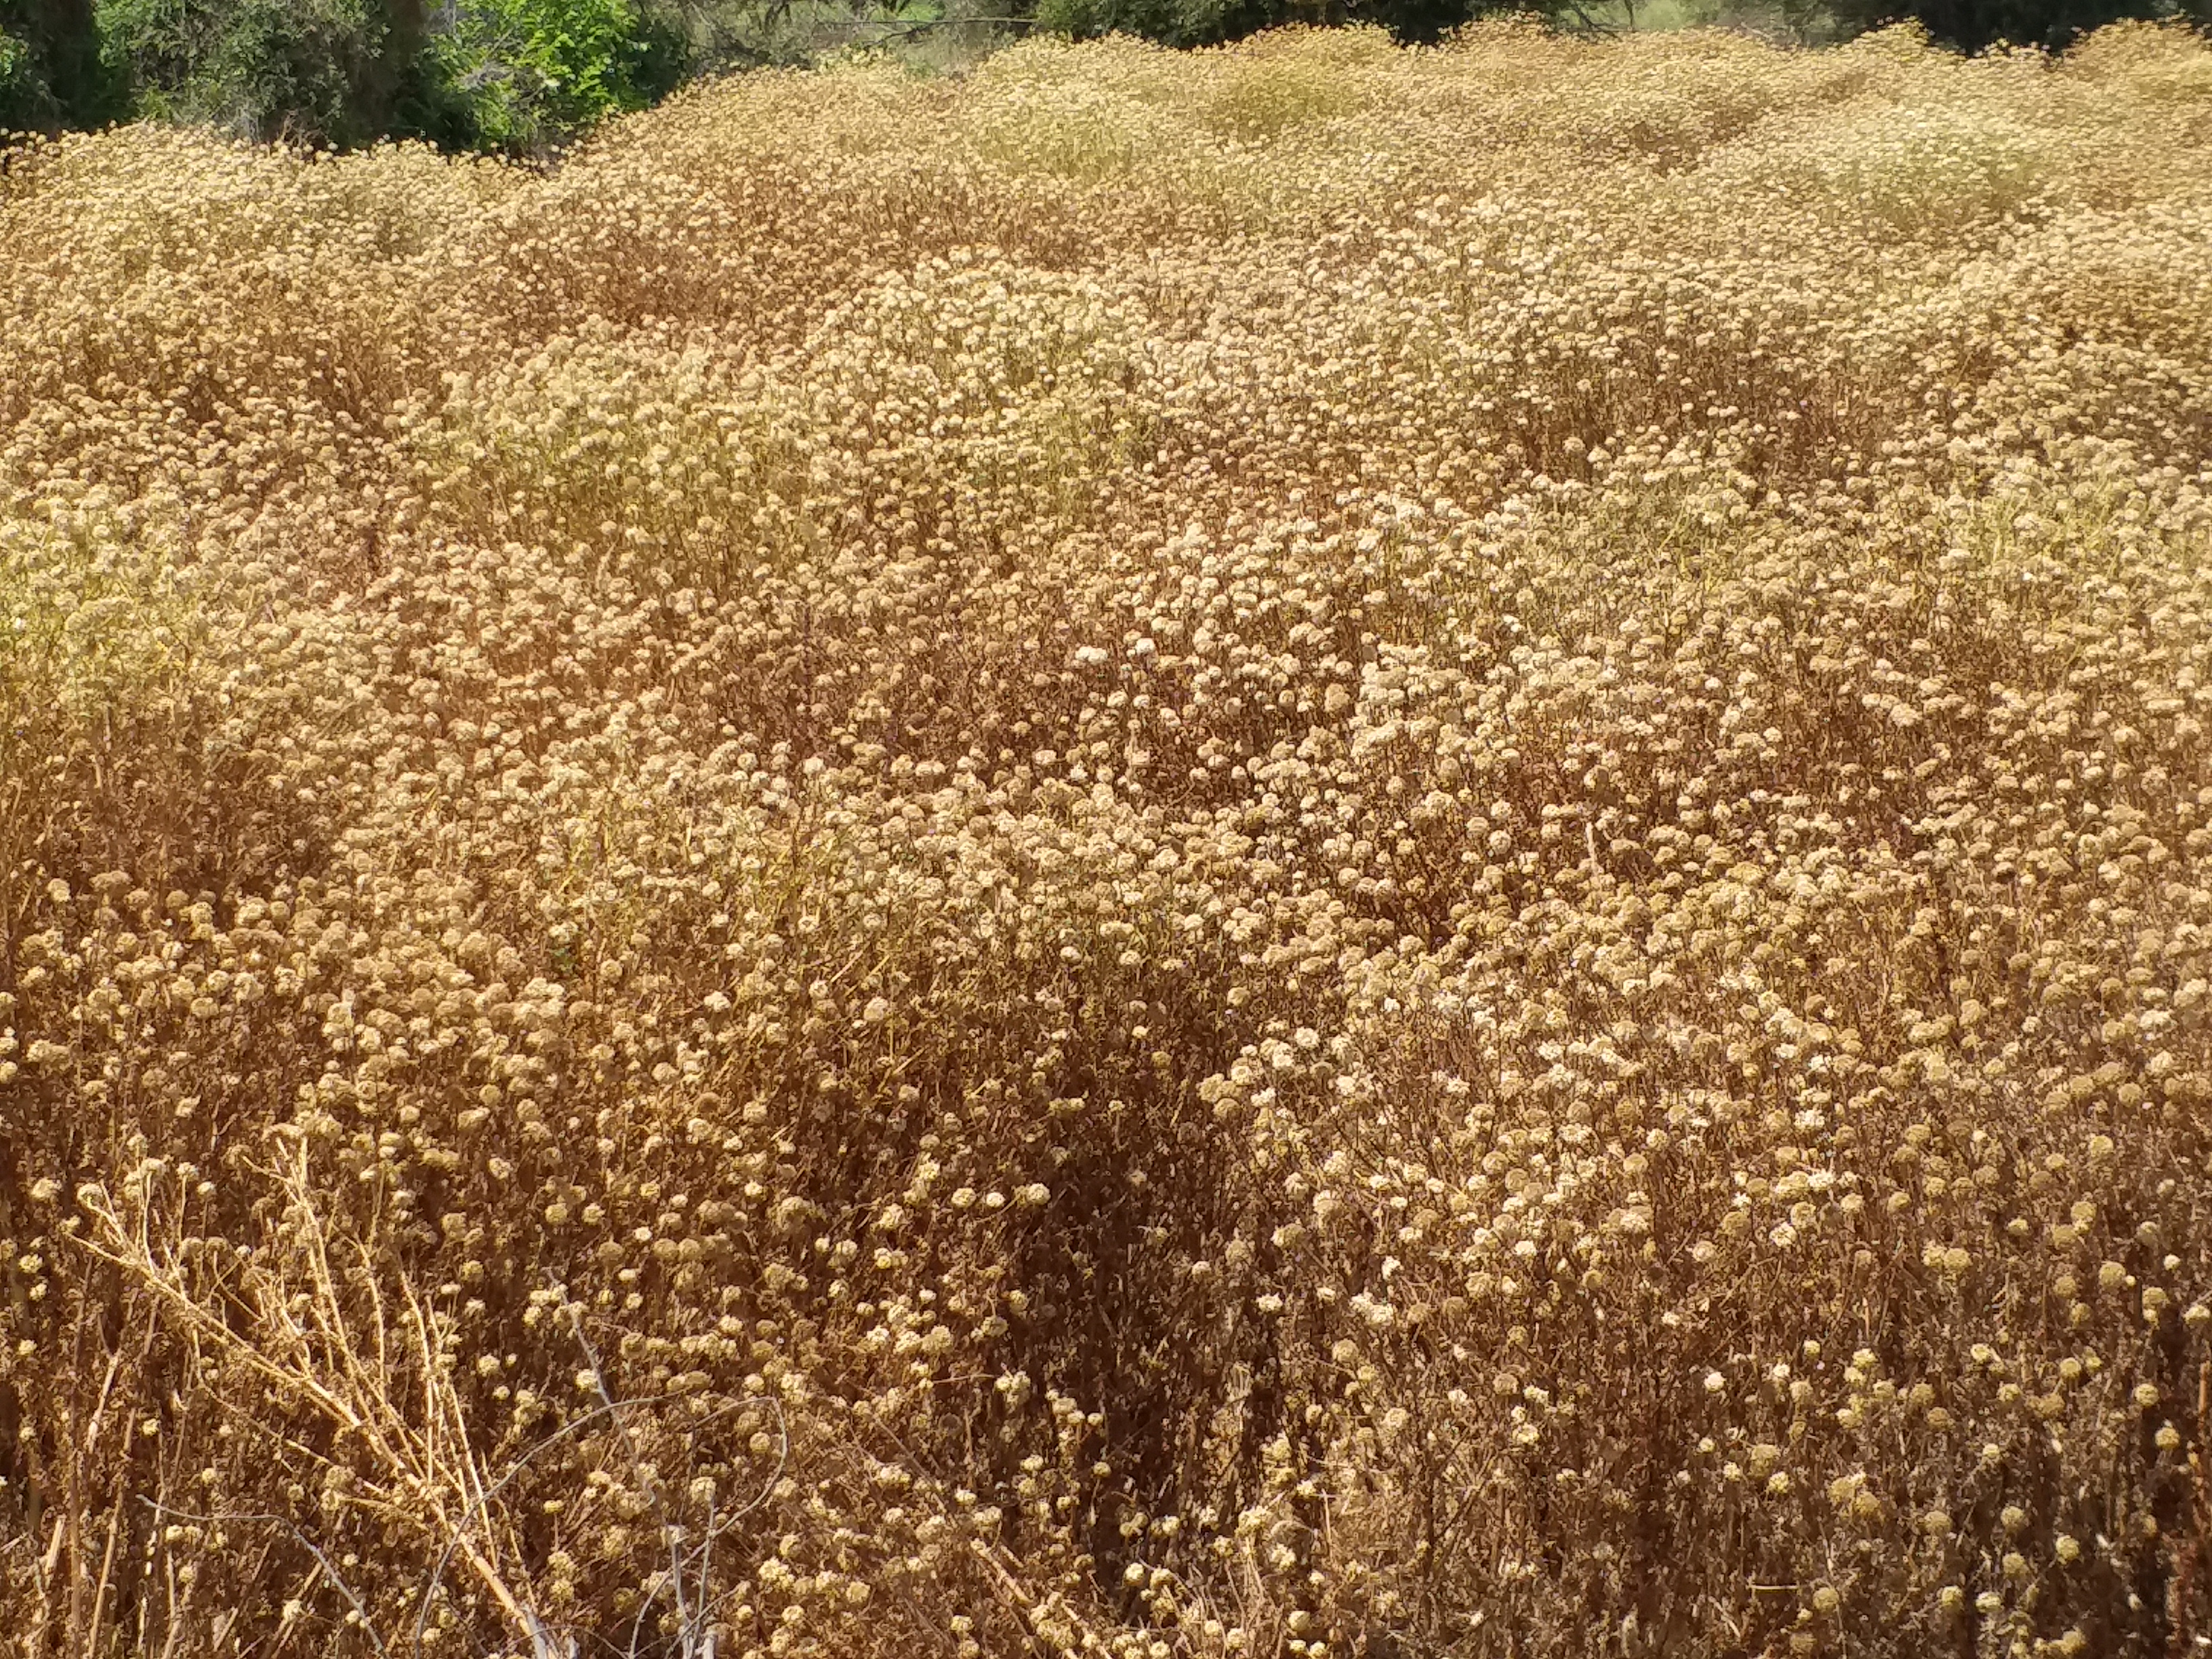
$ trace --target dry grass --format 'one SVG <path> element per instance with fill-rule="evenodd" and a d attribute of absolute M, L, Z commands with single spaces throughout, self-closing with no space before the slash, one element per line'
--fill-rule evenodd
<path fill-rule="evenodd" d="M 869 68 L 747 78 L 623 124 L 548 176 L 401 149 L 322 161 L 141 129 L 19 151 L 0 186 L 0 1646 L 44 1655 L 619 1653 L 743 1656 L 2183 1655 L 2212 1631 L 2212 52 L 2142 26 L 2101 33 L 2068 59 L 1952 60 L 1895 33 L 1815 55 L 1697 33 L 1591 46 L 1503 27 L 1422 53 L 1361 34 L 1280 36 L 1205 56 L 1030 44 L 948 85 Z"/>

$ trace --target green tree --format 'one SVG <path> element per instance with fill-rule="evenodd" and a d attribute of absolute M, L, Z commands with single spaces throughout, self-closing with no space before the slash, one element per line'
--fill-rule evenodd
<path fill-rule="evenodd" d="M 1887 22 L 1912 19 L 1923 24 L 1935 41 L 1966 52 L 1978 52 L 2001 42 L 2061 50 L 2076 38 L 2111 22 L 2130 18 L 2167 19 L 2186 16 L 2201 24 L 2212 20 L 2212 5 L 2206 0 L 1831 0 L 1843 33 L 1855 33 Z"/>
<path fill-rule="evenodd" d="M 1036 0 L 1036 21 L 1041 28 L 1080 39 L 1116 32 L 1136 34 L 1171 46 L 1200 46 L 1236 39 L 1267 27 L 1291 23 L 1322 24 L 1368 23 L 1381 25 L 1404 40 L 1431 40 L 1492 7 L 1487 0 Z"/>
<path fill-rule="evenodd" d="M 645 15 L 632 0 L 465 0 L 445 7 L 434 19 L 428 48 L 439 81 L 450 90 L 476 143 L 495 149 L 531 151 L 586 129 L 611 112 L 642 107 L 671 89 L 684 75 L 686 56 L 680 34 L 659 16 Z"/>
<path fill-rule="evenodd" d="M 425 137 L 451 147 L 536 152 L 572 136 L 615 110 L 640 107 L 673 88 L 689 66 L 681 30 L 631 0 L 441 0 L 428 9 L 423 0 L 99 0 L 90 38 L 112 84 L 127 89 L 129 110 L 140 115 L 210 122 L 252 137 L 284 137 L 349 147 L 386 136 Z M 27 54 L 0 40 L 0 76 Z M 38 6 L 40 0 L 0 0 L 0 23 L 9 5 Z M 89 6 L 93 0 L 47 0 Z"/>
<path fill-rule="evenodd" d="M 101 59 L 94 0 L 0 0 L 0 131 L 55 130 L 64 125 L 94 125 L 124 112 L 111 72 Z"/>
<path fill-rule="evenodd" d="M 98 18 L 108 63 L 129 86 L 137 113 L 211 122 L 252 137 L 281 137 L 343 145 L 363 143 L 389 131 L 392 117 L 421 40 L 421 15 L 416 0 L 101 0 Z"/>

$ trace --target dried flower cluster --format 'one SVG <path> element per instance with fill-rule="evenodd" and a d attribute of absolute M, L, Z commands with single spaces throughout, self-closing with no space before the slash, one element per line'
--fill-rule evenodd
<path fill-rule="evenodd" d="M 0 1621 L 11 1655 L 629 1651 L 737 1656 L 2166 1655 L 2212 1626 L 2212 51 L 2187 33 L 2122 26 L 2069 54 L 1956 60 L 1896 31 L 1817 55 L 1703 33 L 1594 46 L 1502 25 L 1419 52 L 1362 33 L 1280 35 L 1212 54 L 1030 44 L 951 84 L 868 68 L 744 78 L 625 122 L 550 174 L 395 149 L 334 161 L 142 128 L 19 149 L 0 175 Z"/>

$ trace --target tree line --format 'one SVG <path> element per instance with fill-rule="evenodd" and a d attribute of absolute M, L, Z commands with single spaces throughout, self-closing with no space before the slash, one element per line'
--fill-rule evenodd
<path fill-rule="evenodd" d="M 53 130 L 148 117 L 211 122 L 252 137 L 349 147 L 387 137 L 422 137 L 450 148 L 530 151 L 559 142 L 617 110 L 643 107 L 702 66 L 700 47 L 680 5 L 635 0 L 0 0 L 0 130 Z"/>
<path fill-rule="evenodd" d="M 1121 31 L 1179 46 L 1203 46 L 1286 23 L 1375 23 L 1402 40 L 1431 40 L 1486 12 L 1534 11 L 1566 27 L 1603 29 L 1610 19 L 1634 28 L 1640 0 L 1034 0 L 1038 23 L 1078 37 Z M 1843 40 L 1893 22 L 1917 21 L 1940 45 L 1971 53 L 2002 43 L 2057 49 L 2107 23 L 2128 18 L 2212 22 L 2212 0 L 1708 0 L 1708 3 L 1674 7 L 1676 15 L 1752 24 L 1811 42 Z"/>
<path fill-rule="evenodd" d="M 248 137 L 348 147 L 388 137 L 423 138 L 447 148 L 542 154 L 617 111 L 643 107 L 691 76 L 738 65 L 793 59 L 824 40 L 866 40 L 868 24 L 900 35 L 975 15 L 975 0 L 0 0 L 0 133 L 92 126 L 143 117 L 211 122 Z M 1376 23 L 1404 40 L 1431 40 L 1486 12 L 1537 9 L 1571 27 L 1594 27 L 1593 0 L 1007 0 L 984 7 L 993 27 L 1046 30 L 1080 39 L 1121 31 L 1180 47 L 1210 45 L 1284 24 Z M 1917 19 L 1937 42 L 1969 52 L 2004 42 L 2057 49 L 2086 32 L 2124 17 L 2212 19 L 2212 0 L 1708 0 L 1720 8 L 1751 3 L 1804 38 L 1843 38 L 1890 21 Z M 1638 0 L 1606 0 L 1633 26 Z"/>

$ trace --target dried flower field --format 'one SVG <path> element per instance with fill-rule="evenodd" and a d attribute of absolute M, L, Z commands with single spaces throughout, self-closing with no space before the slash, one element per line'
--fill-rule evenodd
<path fill-rule="evenodd" d="M 1362 33 L 1275 36 L 1223 53 L 1024 46 L 954 83 L 868 68 L 744 78 L 623 123 L 551 173 L 398 149 L 321 160 L 144 127 L 18 149 L 0 177 L 0 1644 L 11 1655 L 1354 1656 L 2185 1654 L 2212 1620 L 2212 48 L 2148 25 L 2107 30 L 2067 58 L 1949 58 L 1895 31 L 1819 54 L 1702 33 L 1589 46 L 1499 25 L 1419 53 Z"/>

